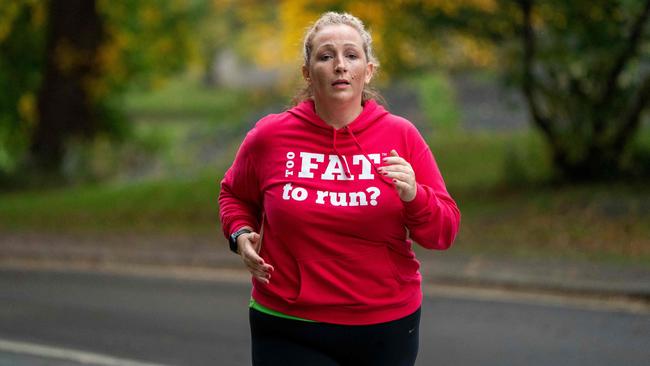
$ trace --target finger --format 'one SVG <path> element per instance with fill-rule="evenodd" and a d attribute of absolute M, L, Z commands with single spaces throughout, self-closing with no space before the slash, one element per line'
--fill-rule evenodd
<path fill-rule="evenodd" d="M 390 157 L 385 157 L 382 159 L 383 163 L 388 164 L 402 164 L 406 163 L 406 160 L 401 157 L 397 156 L 388 156 Z"/>
<path fill-rule="evenodd" d="M 249 245 L 245 245 L 242 251 L 242 256 L 243 256 L 245 260 L 256 263 L 259 265 L 263 265 L 264 264 L 264 260 L 263 259 L 254 248 Z"/>
<path fill-rule="evenodd" d="M 274 271 L 274 267 L 264 261 L 264 259 L 259 256 L 256 252 L 252 251 L 251 250 L 252 254 L 244 256 L 244 261 L 246 265 L 249 269 L 254 270 L 262 271 L 266 273 L 270 273 Z"/>
<path fill-rule="evenodd" d="M 246 265 L 251 269 L 270 273 L 274 271 L 274 267 L 271 265 L 264 262 L 262 258 L 258 259 L 252 257 L 248 257 L 244 259 Z"/>
<path fill-rule="evenodd" d="M 394 179 L 398 181 L 404 182 L 410 185 L 411 184 L 415 181 L 414 177 L 411 174 L 399 172 L 388 172 L 388 173 L 384 175 L 389 178 Z"/>
<path fill-rule="evenodd" d="M 407 182 L 396 179 L 393 179 L 393 182 L 397 189 L 400 190 L 408 190 L 412 188 L 412 185 Z"/>
<path fill-rule="evenodd" d="M 270 280 L 266 278 L 262 277 L 254 276 L 255 279 L 264 284 L 267 284 L 267 286 L 270 282 Z"/>
<path fill-rule="evenodd" d="M 247 239 L 251 241 L 254 245 L 255 244 L 260 241 L 260 235 L 257 233 L 253 232 L 248 234 L 248 238 Z"/>
<path fill-rule="evenodd" d="M 399 155 L 395 149 L 391 149 L 390 154 L 391 156 L 395 157 L 399 157 Z"/>
<path fill-rule="evenodd" d="M 255 267 L 254 265 L 252 266 L 247 266 L 248 269 L 250 273 L 254 276 L 266 278 L 270 278 L 271 277 L 271 273 L 259 267 Z"/>
<path fill-rule="evenodd" d="M 409 162 L 404 159 L 400 157 L 387 157 L 383 159 L 383 163 L 384 163 L 383 167 L 394 165 L 407 166 L 411 166 Z"/>
<path fill-rule="evenodd" d="M 410 202 L 411 201 L 415 198 L 416 194 L 416 190 L 410 185 L 406 183 L 394 180 L 395 187 L 400 198 L 401 199 L 406 202 Z"/>
<path fill-rule="evenodd" d="M 259 270 L 269 273 L 270 273 L 274 271 L 274 267 L 272 265 L 265 263 L 261 265 L 257 265 L 257 268 L 259 268 Z"/>
<path fill-rule="evenodd" d="M 380 167 L 379 170 L 381 172 L 392 172 L 390 171 L 396 172 L 411 173 L 413 172 L 412 168 L 408 165 L 387 165 L 389 166 Z"/>
<path fill-rule="evenodd" d="M 254 277 L 257 277 L 269 279 L 271 278 L 271 274 L 263 271 L 249 270 Z"/>

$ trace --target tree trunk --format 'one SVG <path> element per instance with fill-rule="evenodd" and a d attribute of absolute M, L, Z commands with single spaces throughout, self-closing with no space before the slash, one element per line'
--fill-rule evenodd
<path fill-rule="evenodd" d="M 614 179 L 620 176 L 621 170 L 620 163 L 621 153 L 614 150 L 612 146 L 589 149 L 585 154 L 578 157 L 569 158 L 570 154 L 554 152 L 554 164 L 557 169 L 560 176 L 564 181 L 580 182 L 597 180 L 601 181 Z"/>
<path fill-rule="evenodd" d="M 30 150 L 32 163 L 35 168 L 45 174 L 59 173 L 64 156 L 66 140 L 73 136 L 91 137 L 97 132 L 99 123 L 95 108 L 95 104 L 88 91 L 88 83 L 99 75 L 97 59 L 97 52 L 104 36 L 103 25 L 94 0 L 50 0 L 48 6 L 48 29 L 46 45 L 46 59 L 41 87 L 38 94 L 38 123 L 32 135 Z"/>

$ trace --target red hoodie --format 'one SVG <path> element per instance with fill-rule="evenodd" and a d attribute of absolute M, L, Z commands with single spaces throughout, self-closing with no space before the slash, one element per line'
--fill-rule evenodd
<path fill-rule="evenodd" d="M 459 226 L 460 212 L 448 193 L 431 151 L 415 127 L 407 120 L 390 114 L 373 100 L 366 101 L 361 114 L 347 126 L 337 130 L 325 123 L 315 112 L 313 101 L 308 100 L 283 113 L 270 115 L 260 120 L 245 138 L 232 165 L 222 181 L 219 199 L 222 228 L 226 237 L 243 226 L 249 226 L 262 233 L 261 257 L 275 268 L 268 286 L 254 279 L 252 297 L 262 305 L 285 314 L 322 322 L 355 325 L 371 324 L 394 320 L 412 314 L 422 303 L 419 267 L 409 237 L 425 248 L 446 250 L 453 242 Z M 412 165 L 418 185 L 415 199 L 407 203 L 401 201 L 391 181 L 376 171 L 392 148 Z"/>

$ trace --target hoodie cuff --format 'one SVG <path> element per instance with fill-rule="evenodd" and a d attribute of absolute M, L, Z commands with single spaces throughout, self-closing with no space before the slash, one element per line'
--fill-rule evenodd
<path fill-rule="evenodd" d="M 241 219 L 237 219 L 232 222 L 229 227 L 229 230 L 225 232 L 224 233 L 227 239 L 228 238 L 236 231 L 244 227 L 249 227 L 253 228 L 253 231 L 259 231 L 256 227 L 256 225 L 252 225 L 248 220 Z"/>
<path fill-rule="evenodd" d="M 421 184 L 417 184 L 417 190 L 415 198 L 409 202 L 404 202 L 404 206 L 409 213 L 416 213 L 426 209 L 429 203 L 429 193 Z"/>

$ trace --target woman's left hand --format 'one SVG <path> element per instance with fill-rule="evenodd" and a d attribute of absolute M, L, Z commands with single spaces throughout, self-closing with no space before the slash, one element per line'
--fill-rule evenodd
<path fill-rule="evenodd" d="M 388 164 L 379 168 L 380 173 L 387 177 L 391 178 L 401 200 L 405 202 L 410 202 L 415 198 L 417 191 L 417 186 L 414 172 L 412 166 L 406 160 L 399 156 L 395 149 L 390 151 L 390 156 L 383 159 L 383 163 Z"/>

